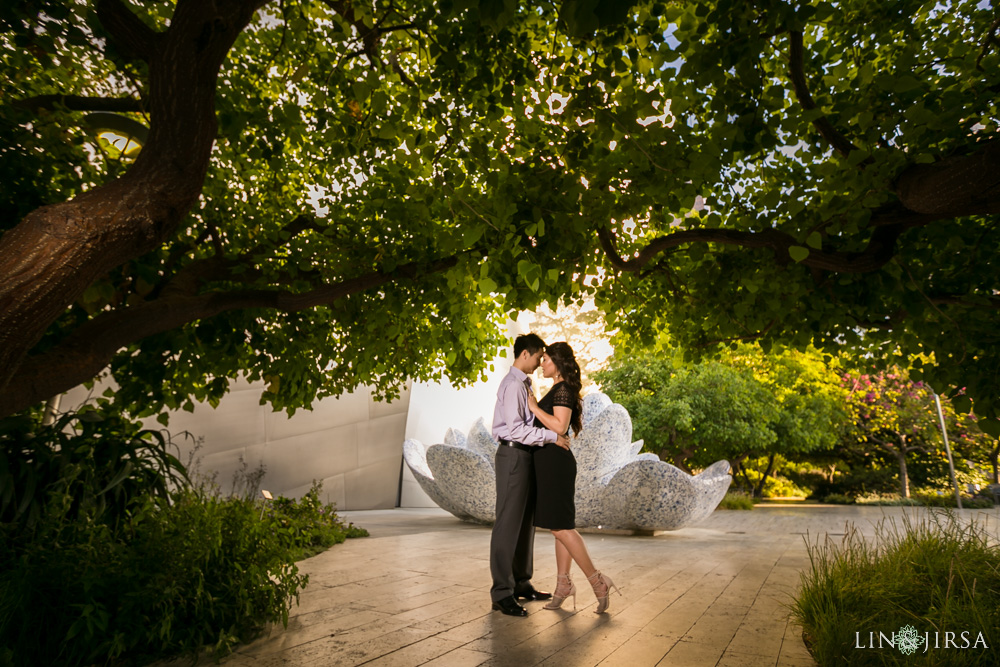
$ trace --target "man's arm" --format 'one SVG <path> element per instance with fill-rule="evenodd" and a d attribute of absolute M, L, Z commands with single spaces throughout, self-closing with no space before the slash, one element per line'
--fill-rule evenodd
<path fill-rule="evenodd" d="M 503 398 L 503 407 L 502 414 L 507 426 L 511 440 L 528 445 L 542 445 L 547 442 L 558 442 L 558 436 L 553 430 L 529 426 L 526 420 L 527 410 L 527 397 L 525 388 L 511 381 L 502 388 Z"/>

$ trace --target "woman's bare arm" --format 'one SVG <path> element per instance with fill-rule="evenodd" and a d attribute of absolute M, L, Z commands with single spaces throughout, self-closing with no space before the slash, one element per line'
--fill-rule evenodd
<path fill-rule="evenodd" d="M 558 434 L 562 434 L 566 433 L 569 426 L 572 415 L 572 409 L 562 406 L 554 406 L 554 414 L 550 414 L 538 407 L 537 402 L 529 399 L 529 408 L 544 426 Z"/>

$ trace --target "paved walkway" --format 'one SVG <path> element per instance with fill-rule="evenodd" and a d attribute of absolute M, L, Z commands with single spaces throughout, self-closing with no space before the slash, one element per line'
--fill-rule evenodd
<path fill-rule="evenodd" d="M 370 538 L 350 540 L 299 564 L 311 578 L 285 629 L 279 627 L 222 662 L 227 667 L 327 666 L 337 665 L 473 667 L 477 665 L 527 667 L 534 665 L 585 667 L 668 665 L 680 667 L 803 667 L 815 664 L 802 643 L 801 630 L 789 620 L 789 600 L 808 564 L 806 540 L 839 539 L 852 524 L 864 535 L 873 535 L 873 525 L 884 517 L 923 516 L 926 511 L 898 508 L 808 506 L 758 506 L 754 511 L 718 511 L 701 525 L 649 538 L 593 534 L 584 535 L 595 563 L 621 586 L 623 596 L 612 596 L 609 614 L 596 616 L 594 597 L 580 574 L 576 613 L 568 599 L 564 611 L 543 611 L 541 602 L 528 603 L 528 618 L 511 618 L 489 610 L 489 528 L 461 523 L 441 509 L 419 509 L 343 512 L 344 517 L 370 530 Z M 550 591 L 556 579 L 552 536 L 540 530 L 536 538 L 535 584 Z M 963 511 L 963 518 L 988 516 L 995 528 L 998 511 Z"/>

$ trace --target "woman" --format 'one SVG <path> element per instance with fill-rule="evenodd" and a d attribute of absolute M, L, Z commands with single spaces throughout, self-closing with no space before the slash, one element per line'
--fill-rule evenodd
<path fill-rule="evenodd" d="M 550 529 L 555 539 L 557 570 L 557 585 L 551 601 L 544 609 L 559 609 L 565 599 L 572 595 L 575 603 L 576 588 L 569 576 L 572 561 L 576 562 L 591 584 L 598 600 L 597 613 L 603 613 L 608 609 L 610 588 L 617 588 L 610 578 L 598 571 L 591 561 L 582 537 L 575 529 L 575 492 L 576 462 L 572 452 L 552 444 L 547 444 L 543 447 L 536 447 L 533 453 L 536 479 L 536 501 L 534 526 Z M 580 398 L 581 382 L 580 370 L 571 347 L 566 342 L 558 342 L 547 346 L 541 362 L 544 377 L 555 379 L 555 384 L 539 403 L 529 394 L 529 406 L 535 418 L 534 426 L 548 428 L 559 434 L 567 434 L 571 425 L 576 437 L 581 429 L 582 402 Z"/>

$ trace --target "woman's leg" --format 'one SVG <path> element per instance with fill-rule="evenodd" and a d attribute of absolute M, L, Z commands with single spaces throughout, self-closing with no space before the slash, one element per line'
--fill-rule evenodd
<path fill-rule="evenodd" d="M 582 537 L 574 528 L 566 530 L 552 530 L 553 535 L 556 539 L 556 549 L 557 567 L 560 573 L 569 573 L 569 562 L 564 566 L 560 563 L 560 546 L 565 552 L 566 556 L 576 562 L 583 572 L 585 576 L 590 577 L 595 573 L 596 569 L 590 557 Z"/>
<path fill-rule="evenodd" d="M 562 604 L 568 597 L 573 596 L 574 600 L 574 610 L 576 607 L 575 596 L 576 592 L 576 588 L 571 579 L 569 574 L 572 563 L 572 557 L 570 553 L 559 539 L 555 539 L 555 546 L 557 569 L 557 584 L 553 594 L 553 598 L 550 603 L 545 606 L 546 609 L 560 609 Z"/>
<path fill-rule="evenodd" d="M 591 560 L 582 537 L 575 529 L 552 531 L 557 541 L 557 545 L 561 544 L 584 573 L 592 587 L 598 600 L 597 613 L 603 613 L 608 609 L 610 588 L 615 585 L 610 579 L 598 571 Z M 557 567 L 558 565 L 558 545 L 557 547 Z"/>
<path fill-rule="evenodd" d="M 557 573 L 560 575 L 568 575 L 570 571 L 572 563 L 572 557 L 570 553 L 559 539 L 555 539 L 555 554 L 557 566 Z"/>

